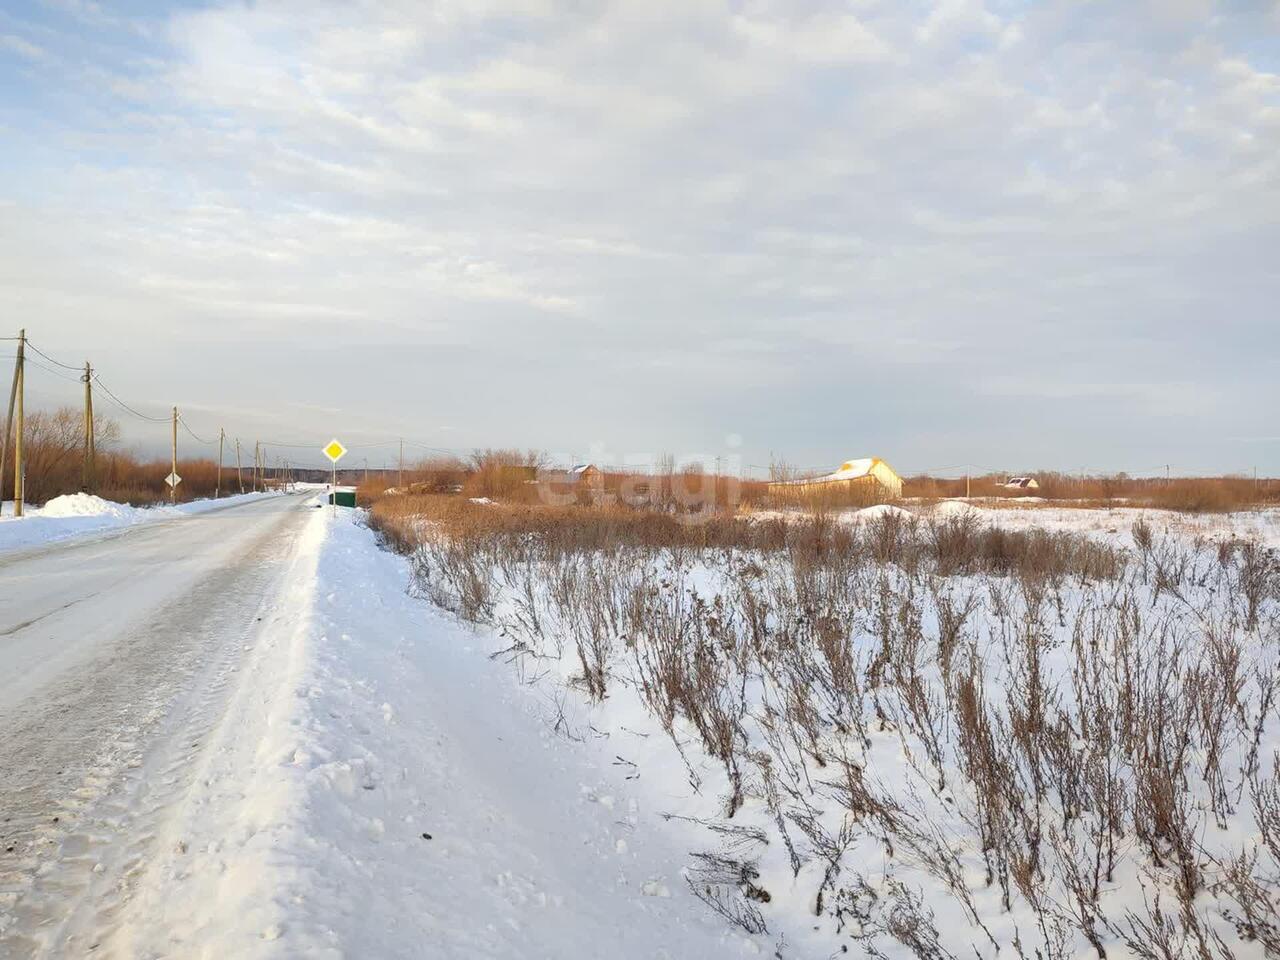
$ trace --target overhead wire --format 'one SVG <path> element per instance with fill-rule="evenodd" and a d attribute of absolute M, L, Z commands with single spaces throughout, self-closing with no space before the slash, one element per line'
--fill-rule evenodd
<path fill-rule="evenodd" d="M 82 382 L 81 378 L 70 376 L 29 357 L 24 357 L 23 361 L 24 365 L 29 364 L 45 371 L 52 375 L 71 382 Z"/>
<path fill-rule="evenodd" d="M 155 423 L 160 423 L 169 422 L 170 417 L 154 417 L 141 413 L 130 406 L 113 393 L 101 379 L 99 375 L 94 374 L 93 380 L 101 388 L 105 395 L 120 407 L 134 416 L 142 420 Z"/>
<path fill-rule="evenodd" d="M 70 370 L 83 371 L 85 365 L 72 365 L 64 363 L 50 356 L 40 349 L 27 338 L 25 345 L 46 360 L 59 366 Z"/>
<path fill-rule="evenodd" d="M 267 440 L 258 441 L 263 447 L 271 447 L 293 449 L 319 449 L 324 445 L 313 443 L 302 443 L 304 444 L 289 443 Z"/>
<path fill-rule="evenodd" d="M 432 453 L 447 455 L 465 455 L 468 451 L 457 448 L 444 448 L 407 438 L 390 439 L 351 444 L 349 448 L 353 451 L 378 447 L 392 447 L 401 444 Z M 153 423 L 170 423 L 170 417 L 155 417 L 143 413 L 124 401 L 109 388 L 95 371 L 91 379 L 115 405 L 129 414 L 143 421 Z M 319 448 L 324 444 L 313 442 L 295 443 L 267 440 L 259 442 L 264 446 L 298 450 Z M 82 367 L 64 363 L 42 351 L 28 339 L 25 344 L 35 353 L 49 362 L 70 371 L 81 372 Z M 82 382 L 82 378 L 64 374 L 27 357 L 26 361 L 56 376 L 62 377 L 70 382 Z M 198 435 L 180 414 L 178 419 L 187 433 L 197 442 L 212 445 L 215 441 L 206 439 Z M 17 341 L 19 337 L 2 337 L 0 340 Z M 16 355 L 4 355 L 1 359 L 16 359 Z"/>
<path fill-rule="evenodd" d="M 216 441 L 204 439 L 194 432 L 186 422 L 183 417 L 179 414 L 178 421 L 187 433 L 195 440 L 199 443 L 207 445 L 213 445 Z"/>

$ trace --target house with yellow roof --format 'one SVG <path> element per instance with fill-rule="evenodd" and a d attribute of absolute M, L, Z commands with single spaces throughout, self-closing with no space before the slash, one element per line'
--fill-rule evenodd
<path fill-rule="evenodd" d="M 897 499 L 902 496 L 903 479 L 884 461 L 876 456 L 846 461 L 834 472 L 820 476 L 771 482 L 768 489 L 771 496 L 780 500 L 841 499 L 875 501 Z"/>

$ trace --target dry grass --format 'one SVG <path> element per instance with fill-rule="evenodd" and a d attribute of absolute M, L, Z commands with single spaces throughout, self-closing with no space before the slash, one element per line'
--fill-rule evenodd
<path fill-rule="evenodd" d="M 164 480 L 172 468 L 169 461 L 144 461 L 123 453 L 110 453 L 106 455 L 99 454 L 98 482 L 93 492 L 108 500 L 143 505 L 167 501 L 169 497 L 168 487 Z M 178 498 L 183 501 L 214 496 L 217 489 L 217 464 L 213 459 L 187 460 L 179 459 L 178 472 L 183 479 L 178 489 Z M 229 468 L 223 465 L 221 495 L 226 496 L 239 492 L 234 465 Z M 251 471 L 245 471 L 245 490 L 252 489 Z"/>
<path fill-rule="evenodd" d="M 1052 500 L 1071 500 L 1075 506 L 1113 506 L 1118 502 L 1188 512 L 1227 512 L 1280 503 L 1280 481 L 1233 476 L 1177 478 L 1135 478 L 1125 475 L 1080 477 L 1052 472 L 1033 473 L 1041 487 L 1033 490 L 1005 488 L 1005 475 L 974 476 L 969 479 L 920 476 L 906 478 L 903 497 L 930 499 L 965 497 L 967 489 L 971 497 L 1007 500 L 1031 496 Z"/>
<path fill-rule="evenodd" d="M 891 514 L 871 524 L 853 526 L 837 523 L 823 515 L 802 522 L 716 513 L 698 523 L 684 522 L 680 515 L 615 505 L 547 507 L 535 504 L 477 503 L 455 496 L 409 495 L 382 497 L 371 507 L 371 525 L 396 549 L 406 553 L 420 544 L 428 527 L 433 542 L 443 540 L 489 554 L 565 556 L 626 550 L 733 551 L 788 554 L 798 562 L 861 564 L 867 557 L 916 571 L 928 563 L 945 576 L 975 573 L 1014 574 L 1036 579 L 1070 576 L 1091 580 L 1113 577 L 1122 561 L 1115 551 L 1083 538 L 1040 530 L 1014 531 L 988 527 L 967 516 L 921 522 Z"/>

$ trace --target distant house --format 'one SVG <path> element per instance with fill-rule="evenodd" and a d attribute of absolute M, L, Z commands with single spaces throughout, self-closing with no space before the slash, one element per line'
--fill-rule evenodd
<path fill-rule="evenodd" d="M 1039 489 L 1039 483 L 1035 478 L 1022 476 L 1023 477 L 1011 477 L 1003 486 L 1008 489 L 1015 489 L 1032 490 Z"/>
<path fill-rule="evenodd" d="M 865 499 L 897 499 L 901 497 L 903 488 L 902 478 L 884 461 L 877 456 L 847 461 L 832 473 L 815 477 L 770 482 L 769 495 L 783 499 L 805 499 L 847 494 Z"/>
<path fill-rule="evenodd" d="M 603 472 L 593 464 L 577 464 L 567 468 L 555 468 L 539 471 L 536 481 L 562 488 L 575 489 L 582 487 L 595 487 L 600 483 L 603 477 Z"/>

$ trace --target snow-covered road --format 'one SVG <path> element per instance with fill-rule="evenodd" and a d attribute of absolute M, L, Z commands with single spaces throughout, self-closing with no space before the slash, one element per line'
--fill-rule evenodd
<path fill-rule="evenodd" d="M 310 514 L 303 496 L 265 498 L 192 516 L 152 523 L 106 539 L 66 543 L 0 558 L 0 878 L 0 957 L 81 953 L 111 922 L 112 911 L 128 895 L 131 872 L 147 858 L 154 833 L 150 824 L 183 789 L 187 757 L 222 711 L 256 622 L 275 600 L 281 573 Z"/>
<path fill-rule="evenodd" d="M 662 823 L 665 798 L 643 789 L 618 754 L 641 749 L 642 741 L 616 743 L 572 721 L 576 735 L 552 730 L 557 707 L 488 655 L 492 640 L 405 593 L 407 562 L 379 548 L 357 512 L 310 509 L 310 498 L 275 497 L 0 561 L 0 960 L 91 955 L 96 958 L 637 958 L 730 958 L 759 953 L 764 945 L 732 932 L 691 895 L 680 872 L 688 850 Z"/>

